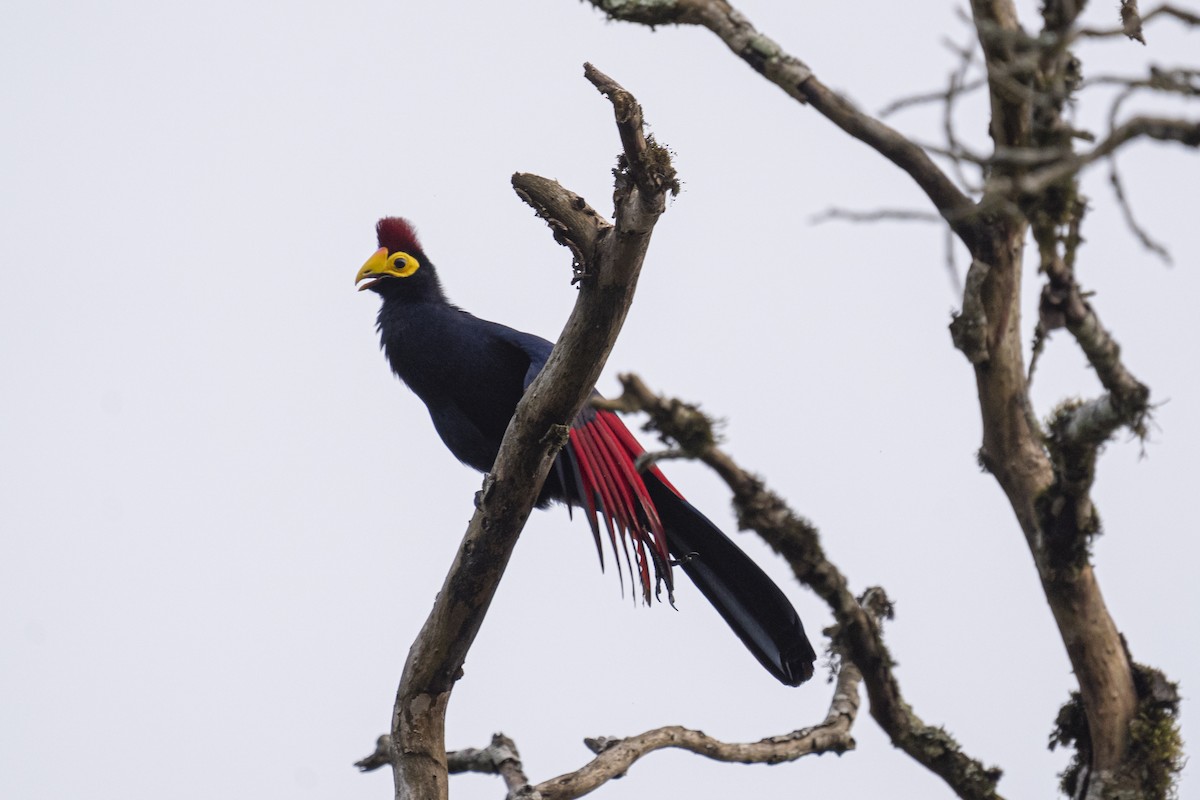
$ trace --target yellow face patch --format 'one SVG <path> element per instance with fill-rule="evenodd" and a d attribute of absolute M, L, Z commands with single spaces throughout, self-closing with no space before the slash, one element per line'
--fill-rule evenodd
<path fill-rule="evenodd" d="M 355 279 L 356 285 L 366 279 L 405 278 L 414 274 L 421 267 L 418 259 L 408 253 L 400 252 L 389 254 L 385 247 L 377 250 L 359 270 Z M 373 280 L 361 286 L 360 291 L 372 285 L 377 281 Z"/>
<path fill-rule="evenodd" d="M 420 266 L 419 260 L 404 252 L 400 252 L 389 256 L 388 262 L 390 267 L 390 273 L 396 277 L 408 277 L 415 273 Z"/>

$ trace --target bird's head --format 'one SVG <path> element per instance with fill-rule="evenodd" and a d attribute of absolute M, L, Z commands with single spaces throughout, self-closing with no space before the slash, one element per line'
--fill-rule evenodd
<path fill-rule="evenodd" d="M 370 289 L 386 299 L 390 297 L 418 299 L 424 296 L 441 296 L 441 289 L 434 268 L 425 255 L 417 238 L 415 230 L 408 220 L 398 217 L 387 217 L 379 220 L 376 227 L 379 247 L 356 274 L 355 283 L 360 284 L 359 291 Z"/>

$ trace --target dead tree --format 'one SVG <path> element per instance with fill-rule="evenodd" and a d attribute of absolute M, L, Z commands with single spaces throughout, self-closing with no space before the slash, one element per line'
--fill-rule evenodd
<path fill-rule="evenodd" d="M 590 0 L 612 19 L 652 26 L 691 25 L 707 28 L 764 78 L 903 170 L 921 188 L 933 211 L 828 212 L 827 217 L 934 219 L 968 250 L 970 259 L 949 337 L 973 371 L 983 432 L 978 461 L 1003 490 L 1031 552 L 1040 582 L 1079 685 L 1057 715 L 1054 743 L 1075 748 L 1074 760 L 1061 780 L 1064 793 L 1077 798 L 1168 797 L 1182 763 L 1177 687 L 1157 669 L 1136 663 L 1106 605 L 1092 567 L 1090 543 L 1100 524 L 1091 493 L 1101 447 L 1121 429 L 1143 437 L 1153 408 L 1150 390 L 1122 360 L 1119 347 L 1076 275 L 1086 205 L 1077 186 L 1080 172 L 1146 137 L 1200 148 L 1200 121 L 1119 115 L 1125 98 L 1140 90 L 1200 95 L 1200 72 L 1155 70 L 1138 78 L 1103 78 L 1124 86 L 1102 136 L 1073 128 L 1066 111 L 1082 89 L 1081 65 L 1071 48 L 1083 36 L 1146 43 L 1145 24 L 1157 19 L 1196 25 L 1200 17 L 1167 4 L 1142 15 L 1135 0 L 1120 1 L 1120 27 L 1086 30 L 1077 23 L 1084 4 L 1047 0 L 1035 34 L 1026 31 L 1011 0 L 971 0 L 973 38 L 946 90 L 901 100 L 890 109 L 937 101 L 946 107 L 946 143 L 937 147 L 916 143 L 827 87 L 805 63 L 762 33 L 724 0 Z M 640 109 L 630 95 L 590 67 L 587 76 L 614 104 L 625 156 L 617 175 L 616 233 L 581 199 L 544 178 L 514 176 L 516 190 L 542 216 L 613 303 L 586 309 L 597 296 L 586 282 L 575 314 L 598 314 L 604 334 L 580 345 L 574 316 L 547 368 L 523 401 L 479 500 L 478 512 L 429 622 L 412 648 L 397 699 L 393 730 L 359 766 L 394 765 L 398 797 L 445 797 L 448 771 L 482 771 L 503 775 L 511 796 L 571 798 L 590 792 L 657 748 L 682 747 L 719 760 L 774 763 L 814 753 L 850 750 L 861 681 L 872 716 L 897 746 L 964 798 L 997 798 L 1001 771 L 965 751 L 944 727 L 924 721 L 903 697 L 881 629 L 892 608 L 878 587 L 855 597 L 849 581 L 825 555 L 816 529 L 716 446 L 709 422 L 691 405 L 658 397 L 634 376 L 624 376 L 625 394 L 608 407 L 649 413 L 652 425 L 676 447 L 670 454 L 702 459 L 729 485 L 742 526 L 757 531 L 834 613 L 829 646 L 840 667 L 827 717 L 808 728 L 746 744 L 728 744 L 674 725 L 627 738 L 589 742 L 596 757 L 578 771 L 542 782 L 528 781 L 513 742 L 499 736 L 486 749 L 445 754 L 442 721 L 456 675 L 556 448 L 555 432 L 583 402 L 624 317 L 653 223 L 674 180 L 667 155 L 641 134 Z M 1044 423 L 1035 416 L 1029 392 L 1038 355 L 1051 333 L 1065 328 L 1104 386 L 1099 397 L 1063 402 Z M 956 137 L 951 110 L 962 93 L 986 90 L 990 103 L 991 153 L 972 153 Z M 1041 305 L 1027 362 L 1019 305 L 1025 242 L 1036 246 Z M 1152 251 L 1165 251 L 1135 222 L 1114 167 L 1114 184 L 1133 231 Z"/>

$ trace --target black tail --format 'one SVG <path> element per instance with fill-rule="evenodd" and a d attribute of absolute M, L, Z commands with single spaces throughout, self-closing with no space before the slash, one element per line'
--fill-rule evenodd
<path fill-rule="evenodd" d="M 805 633 L 801 620 L 788 599 L 770 578 L 722 532 L 696 509 L 647 472 L 643 478 L 665 528 L 670 552 L 685 572 L 751 652 L 769 672 L 786 685 L 796 686 L 812 677 L 816 655 Z"/>

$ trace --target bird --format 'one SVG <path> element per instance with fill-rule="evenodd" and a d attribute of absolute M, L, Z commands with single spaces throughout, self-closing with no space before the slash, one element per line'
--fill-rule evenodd
<path fill-rule="evenodd" d="M 631 583 L 638 583 L 646 603 L 665 588 L 673 606 L 673 566 L 679 566 L 764 668 L 786 686 L 797 686 L 812 677 L 816 656 L 799 616 L 784 593 L 749 556 L 678 492 L 655 465 L 639 472 L 634 463 L 644 450 L 615 413 L 586 404 L 573 421 L 567 439 L 541 489 L 536 505 L 543 508 L 555 501 L 583 510 L 603 566 L 606 537 L 620 576 L 622 552 Z M 440 438 L 458 460 L 483 473 L 490 471 L 517 404 L 550 355 L 552 342 L 535 335 L 477 317 L 449 302 L 435 266 L 423 250 L 413 224 L 403 217 L 385 217 L 376 224 L 378 248 L 356 273 L 355 285 L 382 298 L 376 322 L 382 349 L 394 374 L 424 402 Z"/>

